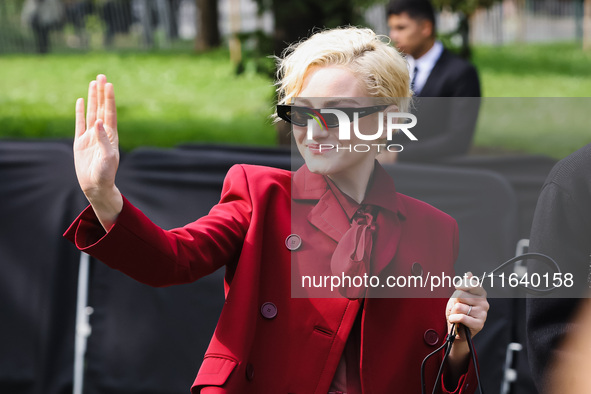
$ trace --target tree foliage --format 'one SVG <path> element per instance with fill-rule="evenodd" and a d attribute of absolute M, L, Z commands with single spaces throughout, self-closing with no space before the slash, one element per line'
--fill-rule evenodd
<path fill-rule="evenodd" d="M 469 38 L 470 34 L 470 18 L 478 8 L 487 8 L 500 1 L 501 0 L 432 0 L 432 3 L 436 9 L 448 9 L 459 14 L 459 22 L 457 30 L 455 33 L 461 37 L 461 45 L 459 49 L 459 55 L 467 59 L 471 58 L 471 50 Z"/>
<path fill-rule="evenodd" d="M 455 12 L 460 12 L 468 16 L 472 15 L 478 8 L 487 8 L 501 0 L 432 0 L 432 4 L 438 9 L 447 8 Z"/>
<path fill-rule="evenodd" d="M 271 10 L 275 19 L 275 26 L 273 36 L 273 43 L 274 54 L 279 55 L 290 44 L 309 36 L 312 32 L 318 29 L 329 28 L 346 25 L 356 25 L 363 24 L 363 11 L 370 6 L 384 1 L 376 0 L 300 0 L 296 1 L 274 0 L 256 0 L 260 12 Z"/>

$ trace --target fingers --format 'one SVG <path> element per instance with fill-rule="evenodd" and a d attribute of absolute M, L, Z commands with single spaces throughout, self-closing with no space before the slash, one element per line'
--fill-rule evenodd
<path fill-rule="evenodd" d="M 95 123 L 97 118 L 97 89 L 96 85 L 97 85 L 96 81 L 91 81 L 89 84 L 88 96 L 87 107 L 86 124 L 88 128 L 92 127 Z"/>
<path fill-rule="evenodd" d="M 100 148 L 103 153 L 105 157 L 109 154 L 111 150 L 111 146 L 109 138 L 106 131 L 104 127 L 104 123 L 102 119 L 97 119 L 94 128 L 96 135 L 96 137 L 99 142 Z"/>
<path fill-rule="evenodd" d="M 469 316 L 462 314 L 451 314 L 448 319 L 449 323 L 461 324 L 470 329 L 473 336 L 483 329 L 484 325 L 485 319 L 477 317 Z M 462 335 L 461 331 L 459 334 Z"/>
<path fill-rule="evenodd" d="M 461 286 L 457 286 L 456 290 L 450 299 L 446 311 L 447 319 L 450 324 L 455 323 L 464 325 L 471 331 L 472 335 L 476 335 L 483 327 L 486 320 L 489 308 L 488 302 L 486 298 L 487 294 L 485 290 L 481 287 L 477 277 L 473 277 L 471 273 L 467 273 L 465 277 L 466 281 Z M 463 335 L 460 331 L 460 337 Z"/>
<path fill-rule="evenodd" d="M 456 315 L 463 315 L 469 317 L 477 318 L 486 317 L 488 310 L 488 302 L 480 302 L 471 304 L 462 302 L 456 302 L 451 308 L 448 313 L 449 316 Z"/>
<path fill-rule="evenodd" d="M 104 119 L 105 113 L 105 92 L 106 76 L 100 73 L 97 77 L 97 119 Z"/>
<path fill-rule="evenodd" d="M 84 100 L 83 98 L 79 98 L 76 102 L 75 111 L 76 115 L 75 130 L 75 137 L 79 137 L 80 136 L 85 132 L 86 124 L 84 116 Z"/>
<path fill-rule="evenodd" d="M 454 294 L 454 298 L 456 293 L 460 292 L 472 294 L 474 296 L 487 296 L 486 290 L 482 287 L 482 283 L 479 277 L 473 276 L 471 272 L 465 274 L 463 282 L 460 286 L 456 286 L 456 291 Z"/>
<path fill-rule="evenodd" d="M 447 310 L 447 315 L 458 314 L 458 313 L 473 316 L 478 316 L 482 311 L 485 316 L 490 307 L 486 298 L 486 294 L 478 296 L 464 291 L 457 291 L 448 303 Z"/>
<path fill-rule="evenodd" d="M 485 298 L 476 298 L 472 297 L 462 301 L 459 299 L 451 299 L 448 304 L 447 319 L 450 324 L 454 323 L 463 325 L 469 329 L 473 336 L 477 334 L 484 326 L 488 314 L 489 304 Z M 459 338 L 463 337 L 463 333 L 459 332 Z"/>
<path fill-rule="evenodd" d="M 459 302 L 460 302 L 472 305 L 479 299 L 486 299 L 486 295 L 487 295 L 486 291 L 480 288 L 476 288 L 470 291 L 458 290 L 457 289 L 454 293 L 451 298 Z"/>
<path fill-rule="evenodd" d="M 488 309 L 478 305 L 472 305 L 472 309 L 468 304 L 456 303 L 447 317 L 447 321 L 451 324 L 455 323 L 463 325 L 469 329 L 473 336 L 477 334 L 484 327 L 484 323 L 486 320 Z M 460 331 L 458 334 L 462 338 L 464 333 Z"/>
<path fill-rule="evenodd" d="M 98 119 L 102 119 L 107 127 L 115 129 L 116 127 L 116 114 L 113 88 L 112 84 L 106 82 L 107 80 L 105 75 L 99 74 L 95 81 L 91 81 L 89 85 L 86 118 L 86 124 L 88 128 L 92 127 Z M 79 125 L 77 111 L 77 131 Z"/>
<path fill-rule="evenodd" d="M 117 127 L 117 120 L 115 98 L 113 85 L 110 83 L 106 83 L 104 91 L 105 99 L 104 118 L 104 122 L 107 127 L 115 131 Z"/>

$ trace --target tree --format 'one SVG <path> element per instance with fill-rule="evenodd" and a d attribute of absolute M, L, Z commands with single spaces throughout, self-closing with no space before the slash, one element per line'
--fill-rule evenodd
<path fill-rule="evenodd" d="M 584 6 L 583 29 L 583 48 L 587 50 L 591 50 L 591 0 L 584 0 Z"/>
<path fill-rule="evenodd" d="M 363 24 L 362 11 L 368 6 L 381 0 L 302 0 L 296 1 L 274 0 L 257 0 L 260 12 L 270 10 L 274 13 L 275 23 L 273 38 L 274 55 L 279 56 L 288 45 L 307 37 L 316 29 L 333 28 L 337 26 Z"/>
<path fill-rule="evenodd" d="M 198 33 L 195 40 L 195 50 L 201 51 L 217 47 L 219 46 L 221 42 L 218 21 L 218 7 L 217 0 L 196 0 L 196 3 L 198 11 Z"/>

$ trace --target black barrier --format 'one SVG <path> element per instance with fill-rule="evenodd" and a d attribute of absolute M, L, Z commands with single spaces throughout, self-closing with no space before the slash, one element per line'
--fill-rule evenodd
<path fill-rule="evenodd" d="M 215 144 L 206 144 L 189 143 L 179 145 L 175 148 L 181 150 L 187 150 L 204 152 L 208 152 L 220 159 L 226 160 L 231 153 L 233 162 L 244 164 L 254 164 L 265 165 L 264 162 L 269 160 L 279 168 L 290 169 L 288 157 L 292 148 L 285 146 L 272 147 L 258 146 L 242 146 Z M 287 161 L 288 165 L 284 166 Z"/>
<path fill-rule="evenodd" d="M 534 156 L 516 155 L 514 156 L 467 156 L 455 157 L 443 160 L 440 164 L 447 166 L 493 171 L 503 176 L 511 185 L 517 197 L 518 205 L 518 234 L 519 238 L 528 239 L 530 232 L 535 208 L 541 188 L 545 181 L 548 174 L 556 162 L 554 159 L 544 156 Z"/>
<path fill-rule="evenodd" d="M 64 230 L 82 207 L 82 196 L 77 185 L 74 172 L 71 141 L 45 141 L 35 142 L 1 141 L 0 146 L 0 245 L 0 335 L 2 339 L 0 355 L 0 392 L 13 394 L 46 393 L 68 393 L 72 391 L 74 348 L 74 338 L 77 274 L 80 253 L 61 236 Z"/>

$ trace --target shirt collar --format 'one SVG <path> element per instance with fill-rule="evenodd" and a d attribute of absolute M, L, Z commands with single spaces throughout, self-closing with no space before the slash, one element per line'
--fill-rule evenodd
<path fill-rule="evenodd" d="M 419 70 L 426 70 L 430 71 L 434 66 L 439 59 L 443 51 L 443 46 L 441 42 L 437 40 L 431 48 L 424 55 L 417 59 L 416 59 L 409 55 L 407 57 L 408 64 L 410 69 L 413 70 L 415 66 L 419 68 Z"/>
<path fill-rule="evenodd" d="M 361 205 L 352 198 L 346 194 L 340 191 L 338 187 L 330 178 L 324 177 L 327 183 L 327 184 L 348 217 L 349 221 L 351 221 L 354 215 L 357 210 Z"/>

